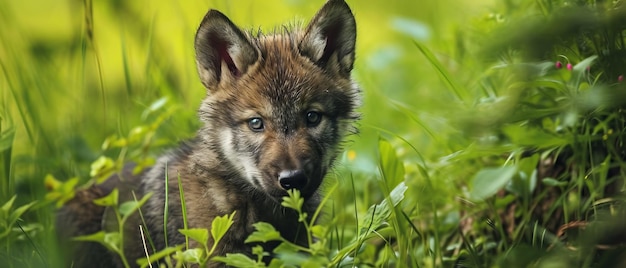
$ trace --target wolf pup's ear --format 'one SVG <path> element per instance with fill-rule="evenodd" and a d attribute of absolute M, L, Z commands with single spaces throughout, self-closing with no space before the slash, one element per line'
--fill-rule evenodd
<path fill-rule="evenodd" d="M 306 28 L 304 36 L 300 43 L 299 47 L 301 54 L 309 58 L 319 66 L 324 69 L 336 72 L 345 77 L 349 77 L 354 64 L 355 54 L 356 28 L 356 23 L 353 15 L 348 5 L 342 0 L 329 0 L 317 13 Z"/>
<path fill-rule="evenodd" d="M 207 89 L 213 89 L 224 79 L 238 78 L 245 73 L 248 67 L 258 59 L 258 53 L 242 31 L 228 19 L 225 15 L 218 11 L 214 10 L 210 10 L 205 16 L 198 29 L 195 39 L 196 62 L 201 81 Z"/>

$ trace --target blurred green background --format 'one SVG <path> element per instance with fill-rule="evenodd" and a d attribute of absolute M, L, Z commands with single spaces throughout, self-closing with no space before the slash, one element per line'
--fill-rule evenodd
<path fill-rule="evenodd" d="M 332 195 L 329 225 L 343 233 L 334 238 L 337 251 L 358 235 L 358 225 L 371 205 L 383 201 L 400 180 L 409 186 L 398 214 L 388 215 L 389 224 L 360 251 L 362 258 L 355 265 L 375 266 L 404 265 L 427 267 L 451 266 L 462 267 L 549 265 L 572 265 L 574 259 L 588 266 L 598 248 L 590 246 L 574 258 L 568 248 L 575 239 L 562 237 L 567 223 L 592 221 L 601 205 L 610 206 L 622 201 L 625 151 L 623 147 L 624 113 L 624 49 L 625 9 L 622 1 L 561 1 L 539 0 L 473 1 L 463 0 L 411 1 L 348 0 L 357 21 L 357 58 L 353 77 L 362 86 L 364 97 L 360 134 L 348 138 L 345 154 L 327 180 L 340 186 Z M 59 262 L 53 223 L 54 202 L 44 197 L 56 184 L 43 180 L 48 174 L 62 182 L 76 177 L 82 183 L 90 180 L 91 163 L 103 155 L 123 161 L 154 156 L 193 136 L 199 125 L 195 112 L 206 92 L 197 78 L 193 45 L 196 28 L 208 9 L 219 9 L 241 28 L 269 32 L 284 24 L 307 23 L 324 1 L 284 0 L 193 1 L 143 0 L 80 1 L 0 0 L 0 205 L 0 262 L 13 267 L 56 267 Z M 148 143 L 130 145 L 128 158 L 124 148 L 103 148 L 104 141 L 113 136 L 126 137 L 159 119 L 164 119 Z M 610 248 L 612 256 L 622 256 L 623 247 Z M 27 206 L 16 215 L 17 207 Z"/>
<path fill-rule="evenodd" d="M 164 97 L 181 107 L 159 131 L 166 147 L 191 136 L 198 126 L 195 112 L 205 92 L 197 77 L 194 60 L 193 41 L 197 25 L 209 8 L 221 10 L 241 27 L 251 29 L 259 27 L 268 33 L 285 23 L 306 23 L 322 5 L 321 1 L 109 1 L 3 1 L 0 18 L 2 24 L 0 58 L 2 62 L 1 101 L 2 130 L 14 130 L 10 179 L 5 179 L 3 201 L 18 191 L 33 198 L 42 196 L 42 175 L 50 173 L 59 178 L 88 177 L 88 164 L 101 154 L 100 146 L 105 138 L 113 134 L 124 135 L 141 122 L 141 114 L 151 102 Z M 403 107 L 437 117 L 439 112 L 450 110 L 451 93 L 440 80 L 435 70 L 416 49 L 414 39 L 440 51 L 454 52 L 458 34 L 471 34 L 472 29 L 463 24 L 488 13 L 488 2 L 456 1 L 437 1 L 422 3 L 407 1 L 358 1 L 350 4 L 358 23 L 357 60 L 354 77 L 363 87 L 366 102 L 363 108 L 362 135 L 351 138 L 363 170 L 375 170 L 371 161 L 376 148 L 377 128 L 382 128 L 415 141 L 426 155 L 442 155 L 441 148 L 428 141 L 430 137 L 414 124 L 406 124 L 407 117 L 393 102 L 400 101 Z M 460 70 L 453 70 L 454 75 L 464 76 Z"/>

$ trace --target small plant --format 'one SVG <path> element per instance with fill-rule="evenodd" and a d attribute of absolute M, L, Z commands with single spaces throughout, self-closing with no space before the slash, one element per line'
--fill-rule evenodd
<path fill-rule="evenodd" d="M 20 222 L 23 215 L 38 202 L 34 201 L 16 208 L 13 208 L 13 206 L 17 196 L 14 195 L 13 197 L 3 204 L 0 208 L 0 241 L 7 239 L 10 235 L 15 234 L 20 234 L 24 233 L 24 229 L 21 226 Z"/>
<path fill-rule="evenodd" d="M 97 242 L 103 245 L 108 249 L 119 255 L 120 258 L 125 267 L 130 267 L 129 261 L 124 254 L 124 226 L 129 217 L 141 207 L 149 199 L 152 194 L 147 194 L 139 200 L 128 201 L 120 204 L 119 203 L 118 189 L 114 189 L 110 194 L 93 202 L 98 205 L 111 208 L 115 215 L 115 219 L 118 226 L 118 230 L 112 232 L 102 231 L 89 235 L 76 237 L 75 240 L 80 241 L 88 241 Z"/>

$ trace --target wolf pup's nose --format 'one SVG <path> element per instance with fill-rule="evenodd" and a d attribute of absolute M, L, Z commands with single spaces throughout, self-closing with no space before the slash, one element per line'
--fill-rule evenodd
<path fill-rule="evenodd" d="M 280 172 L 279 177 L 279 182 L 282 188 L 286 190 L 294 189 L 301 190 L 306 186 L 307 182 L 307 178 L 303 170 L 285 170 Z"/>

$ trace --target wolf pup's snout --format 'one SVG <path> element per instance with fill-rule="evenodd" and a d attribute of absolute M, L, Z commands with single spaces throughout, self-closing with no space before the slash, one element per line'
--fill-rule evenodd
<path fill-rule="evenodd" d="M 288 190 L 294 189 L 301 190 L 307 185 L 308 179 L 305 173 L 301 168 L 297 170 L 285 170 L 280 172 L 278 180 L 280 184 L 283 189 Z"/>

